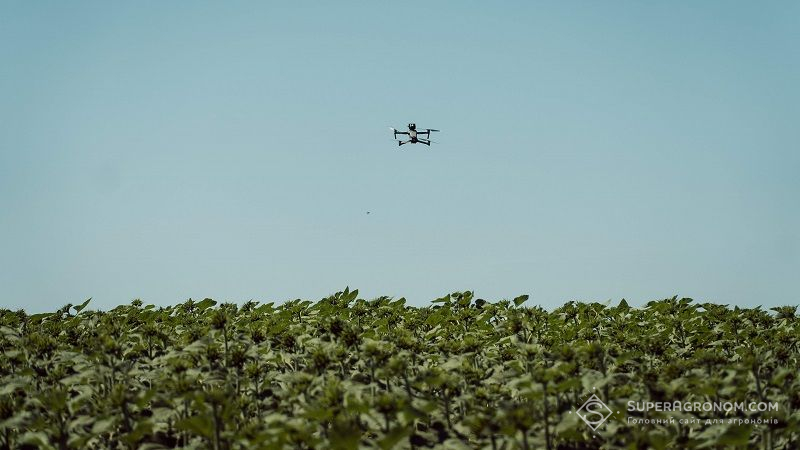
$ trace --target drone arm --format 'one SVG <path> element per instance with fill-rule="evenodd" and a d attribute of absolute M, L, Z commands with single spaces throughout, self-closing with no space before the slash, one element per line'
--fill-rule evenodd
<path fill-rule="evenodd" d="M 392 127 L 389 127 L 389 129 L 393 132 L 394 136 L 394 139 L 397 139 L 397 135 L 399 134 L 402 135 L 406 135 L 410 134 L 408 132 L 400 131 Z"/>

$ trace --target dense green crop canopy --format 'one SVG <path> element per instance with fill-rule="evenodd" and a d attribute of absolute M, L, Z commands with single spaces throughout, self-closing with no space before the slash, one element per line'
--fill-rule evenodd
<path fill-rule="evenodd" d="M 651 302 L 643 307 L 570 302 L 551 312 L 528 305 L 527 295 L 494 303 L 474 298 L 471 292 L 450 294 L 425 307 L 406 306 L 403 298 L 358 299 L 358 291 L 346 290 L 316 302 L 295 300 L 281 304 L 218 304 L 209 298 L 168 307 L 145 306 L 139 301 L 104 312 L 90 310 L 89 301 L 48 314 L 0 311 L 0 449 L 194 449 L 441 448 L 466 449 L 733 448 L 800 449 L 799 325 L 795 307 L 741 309 L 677 298 Z M 767 408 L 709 410 L 691 405 L 773 405 Z M 604 406 L 609 413 L 601 423 L 590 421 Z M 581 409 L 593 394 L 601 403 Z"/>

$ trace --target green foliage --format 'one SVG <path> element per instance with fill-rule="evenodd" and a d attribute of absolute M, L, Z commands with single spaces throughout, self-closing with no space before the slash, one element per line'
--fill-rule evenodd
<path fill-rule="evenodd" d="M 745 309 L 675 298 L 650 302 L 643 308 L 631 308 L 625 300 L 616 305 L 570 302 L 551 312 L 525 305 L 528 295 L 492 303 L 465 292 L 451 293 L 422 308 L 405 306 L 405 299 L 362 299 L 350 288 L 317 302 L 294 300 L 278 306 L 251 302 L 240 306 L 207 299 L 160 309 L 137 300 L 104 313 L 87 309 L 90 300 L 49 313 L 29 316 L 22 311 L 0 311 L 0 448 L 85 449 L 164 449 L 325 448 L 344 449 L 445 448 L 530 449 L 658 448 L 663 449 L 739 448 L 800 449 L 800 327 L 795 306 Z M 775 402 L 777 412 L 627 411 L 628 402 Z M 595 433 L 573 413 L 592 392 L 615 412 Z M 714 422 L 733 419 L 770 421 L 765 424 Z M 694 419 L 693 425 L 680 424 L 679 419 Z"/>

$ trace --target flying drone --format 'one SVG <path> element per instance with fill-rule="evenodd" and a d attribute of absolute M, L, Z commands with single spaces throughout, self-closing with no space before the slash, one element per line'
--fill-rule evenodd
<path fill-rule="evenodd" d="M 394 134 L 394 138 L 398 141 L 399 146 L 410 143 L 414 144 L 419 143 L 431 146 L 430 133 L 441 131 L 434 129 L 426 129 L 418 131 L 415 123 L 408 123 L 408 131 L 400 131 L 390 127 Z M 408 140 L 397 139 L 397 135 L 408 135 Z M 425 134 L 425 138 L 418 137 Z"/>

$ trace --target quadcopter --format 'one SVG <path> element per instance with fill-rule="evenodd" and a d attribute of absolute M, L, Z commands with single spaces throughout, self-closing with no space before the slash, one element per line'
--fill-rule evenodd
<path fill-rule="evenodd" d="M 398 141 L 399 146 L 410 143 L 414 144 L 421 143 L 430 146 L 431 142 L 430 137 L 430 132 L 437 132 L 440 130 L 432 129 L 424 129 L 424 131 L 417 131 L 415 123 L 408 123 L 408 131 L 400 131 L 390 127 L 394 134 L 394 138 Z M 396 138 L 398 134 L 401 135 L 408 135 L 409 139 L 404 141 Z M 417 137 L 420 135 L 425 135 L 425 138 Z"/>

